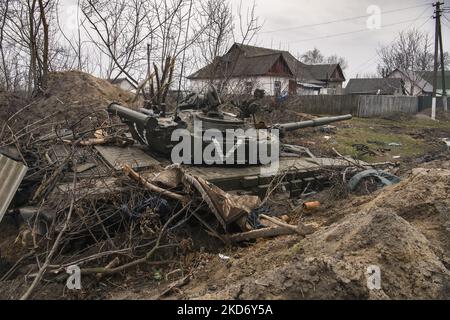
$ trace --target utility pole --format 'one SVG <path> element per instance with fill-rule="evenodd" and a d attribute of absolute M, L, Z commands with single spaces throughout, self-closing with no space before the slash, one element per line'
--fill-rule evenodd
<path fill-rule="evenodd" d="M 444 110 L 447 111 L 447 104 L 445 84 L 444 54 L 443 53 L 443 44 L 441 28 L 441 17 L 442 11 L 441 7 L 444 3 L 438 1 L 432 6 L 436 8 L 434 17 L 435 21 L 435 41 L 434 64 L 433 84 L 432 107 L 432 119 L 435 120 L 436 114 L 436 101 L 438 80 L 439 54 L 439 46 L 440 48 L 440 54 L 442 77 L 442 98 Z"/>
<path fill-rule="evenodd" d="M 439 40 L 440 52 L 441 66 L 441 70 L 442 96 L 443 106 L 445 113 L 447 110 L 447 95 L 446 91 L 445 74 L 445 70 L 444 51 L 443 47 L 442 30 L 441 19 L 440 19 L 442 12 L 441 8 L 440 10 L 438 19 L 439 21 Z"/>

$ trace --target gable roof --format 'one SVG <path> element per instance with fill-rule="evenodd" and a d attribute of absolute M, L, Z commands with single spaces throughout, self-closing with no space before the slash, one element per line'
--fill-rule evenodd
<path fill-rule="evenodd" d="M 278 54 L 284 51 L 267 48 L 248 45 L 241 44 L 237 43 L 234 43 L 232 47 L 231 47 L 229 51 L 230 51 L 235 47 L 236 47 L 243 51 L 247 57 L 252 57 L 265 55 L 272 54 Z"/>
<path fill-rule="evenodd" d="M 423 91 L 421 92 L 429 93 L 433 91 L 433 86 L 427 81 L 423 78 L 420 72 L 415 72 L 398 68 L 387 75 L 387 79 L 393 77 L 394 73 L 397 72 L 401 73 L 404 78 L 405 78 L 412 83 L 421 90 Z M 408 88 L 404 88 L 407 90 L 408 92 Z"/>
<path fill-rule="evenodd" d="M 355 79 L 350 79 L 345 89 L 345 94 L 377 94 L 380 90 L 380 94 L 388 95 L 392 95 L 398 90 L 403 91 L 403 83 L 402 79 L 398 78 L 359 78 Z"/>
<path fill-rule="evenodd" d="M 415 72 L 407 70 L 404 70 L 397 68 L 388 75 L 389 78 L 393 73 L 397 71 L 401 73 L 411 81 L 413 82 L 425 92 L 430 93 L 433 91 L 434 71 L 417 71 Z M 442 79 L 442 72 L 438 70 L 437 81 L 437 90 L 442 90 L 443 86 Z M 450 90 L 450 71 L 445 71 L 445 77 L 446 91 Z"/>
<path fill-rule="evenodd" d="M 276 62 L 280 60 L 281 62 L 286 64 L 288 68 L 286 75 L 294 76 L 299 80 L 327 80 L 337 69 L 344 80 L 342 71 L 339 64 L 313 65 L 307 65 L 295 58 L 292 54 L 287 51 L 278 50 L 235 43 L 224 56 L 216 58 L 215 61 L 189 76 L 188 79 L 208 79 L 219 76 L 226 77 L 256 76 L 267 75 Z"/>
<path fill-rule="evenodd" d="M 322 80 L 329 80 L 336 76 L 337 79 L 337 77 L 342 78 L 345 82 L 345 78 L 342 70 L 339 64 L 318 64 L 314 65 L 309 65 L 308 67 L 309 71 L 314 78 Z"/>
<path fill-rule="evenodd" d="M 287 62 L 281 53 L 270 49 L 234 44 L 224 56 L 218 57 L 210 64 L 199 70 L 188 77 L 188 79 L 208 79 L 218 77 L 222 78 L 227 77 L 256 76 L 268 74 L 270 70 L 279 60 L 281 64 L 286 65 L 286 76 L 292 75 Z"/>
<path fill-rule="evenodd" d="M 431 89 L 433 85 L 434 71 L 419 71 L 421 72 L 417 72 L 424 80 L 431 84 Z M 442 79 L 442 71 L 438 71 L 437 80 L 437 90 L 442 90 L 443 86 Z M 445 78 L 446 92 L 450 87 L 450 71 L 445 71 Z"/>

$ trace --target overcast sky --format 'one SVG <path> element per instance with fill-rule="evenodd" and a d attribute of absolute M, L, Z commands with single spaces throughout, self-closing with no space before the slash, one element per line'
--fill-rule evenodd
<path fill-rule="evenodd" d="M 395 39 L 400 31 L 415 27 L 434 35 L 433 8 L 430 1 L 420 0 L 309 0 L 256 0 L 256 13 L 264 23 L 263 28 L 256 40 L 256 45 L 279 49 L 288 50 L 295 56 L 315 47 L 319 49 L 326 55 L 337 54 L 346 58 L 350 65 L 345 72 L 347 80 L 357 74 L 375 73 L 377 58 L 376 50 L 380 44 L 389 44 Z M 76 6 L 77 0 L 62 0 L 64 28 L 76 25 Z M 381 11 L 381 29 L 367 29 L 367 12 L 369 7 L 376 5 Z M 443 19 L 443 29 L 444 49 L 450 52 L 450 13 L 446 13 L 448 20 Z M 240 0 L 231 0 L 235 13 Z M 251 6 L 252 0 L 243 0 L 243 6 Z M 344 19 L 347 21 L 327 23 L 331 21 Z M 361 16 L 366 16 L 358 19 L 346 19 Z M 450 5 L 450 0 L 446 0 L 446 5 Z"/>
<path fill-rule="evenodd" d="M 359 73 L 375 72 L 377 61 L 376 50 L 380 44 L 388 44 L 397 37 L 398 32 L 415 27 L 434 35 L 434 21 L 431 17 L 433 13 L 432 1 L 416 0 L 338 0 L 256 0 L 258 15 L 264 20 L 264 27 L 257 40 L 258 45 L 288 50 L 295 55 L 316 47 L 326 55 L 337 54 L 346 58 L 349 62 L 349 67 L 346 71 L 347 79 Z M 381 10 L 381 30 L 371 30 L 367 28 L 367 17 L 358 19 L 307 27 L 302 26 L 367 15 L 367 8 L 372 5 L 377 5 Z M 444 47 L 446 51 L 450 51 L 450 22 L 443 18 L 443 30 Z M 234 7 L 238 4 L 240 0 L 232 0 Z M 388 12 L 396 9 L 410 8 L 393 12 Z M 360 31 L 354 33 L 339 35 L 347 32 Z M 450 18 L 450 12 L 445 15 Z M 446 6 L 450 1 L 446 0 Z M 409 20 L 413 21 L 401 23 Z"/>

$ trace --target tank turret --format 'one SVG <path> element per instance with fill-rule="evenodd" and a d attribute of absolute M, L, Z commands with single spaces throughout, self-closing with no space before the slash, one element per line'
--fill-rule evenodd
<path fill-rule="evenodd" d="M 243 165 L 254 164 L 266 164 L 260 157 L 259 150 L 264 149 L 269 157 L 280 150 L 278 138 L 287 132 L 309 127 L 319 126 L 339 121 L 352 119 L 351 115 L 318 118 L 312 120 L 280 124 L 276 124 L 269 127 L 260 124 L 256 125 L 254 113 L 262 96 L 260 92 L 255 93 L 255 98 L 249 100 L 245 103 L 240 116 L 220 111 L 220 100 L 214 88 L 204 96 L 196 94 L 188 96 L 188 100 L 181 102 L 175 113 L 171 114 L 157 110 L 135 111 L 115 103 L 108 105 L 108 112 L 121 118 L 122 122 L 127 124 L 134 139 L 147 146 L 150 150 L 165 156 L 173 156 L 174 151 L 179 152 L 178 145 L 183 141 L 185 149 L 179 158 L 185 159 L 180 163 L 197 164 L 227 164 L 231 163 Z M 198 162 L 197 157 L 199 153 L 202 155 L 207 153 L 215 161 L 208 161 L 207 157 Z M 244 113 L 246 117 L 253 116 L 253 122 L 245 121 Z M 187 149 L 190 155 L 185 154 Z M 277 148 L 273 149 L 275 143 Z"/>

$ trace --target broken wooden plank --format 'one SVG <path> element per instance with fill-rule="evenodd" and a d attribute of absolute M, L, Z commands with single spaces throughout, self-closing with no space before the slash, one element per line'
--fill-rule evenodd
<path fill-rule="evenodd" d="M 182 203 L 186 203 L 190 201 L 188 196 L 181 195 L 170 191 L 159 187 L 151 183 L 146 179 L 133 170 L 130 166 L 126 165 L 122 166 L 122 171 L 128 176 L 134 180 L 140 183 L 146 188 L 151 191 L 171 198 L 177 200 L 181 201 Z"/>
<path fill-rule="evenodd" d="M 77 173 L 81 173 L 93 168 L 97 166 L 97 164 L 93 163 L 85 163 L 83 164 L 77 165 L 74 170 Z"/>
<path fill-rule="evenodd" d="M 121 170 L 123 165 L 127 165 L 134 170 L 140 170 L 152 167 L 159 164 L 159 161 L 147 154 L 141 149 L 135 146 L 131 147 L 121 148 L 122 147 L 108 146 L 96 145 L 95 148 L 100 154 L 108 163 L 112 167 L 117 170 Z"/>
<path fill-rule="evenodd" d="M 227 241 L 233 243 L 262 238 L 272 237 L 276 236 L 285 235 L 295 234 L 296 232 L 290 228 L 282 227 L 268 227 L 270 228 L 265 228 L 253 230 L 246 232 L 234 234 L 224 237 Z"/>
<path fill-rule="evenodd" d="M 286 228 L 291 230 L 300 235 L 305 236 L 307 233 L 305 229 L 300 227 L 301 226 L 296 226 L 288 224 L 274 217 L 270 217 L 266 215 L 262 214 L 261 213 L 260 217 L 271 222 L 280 227 Z"/>

